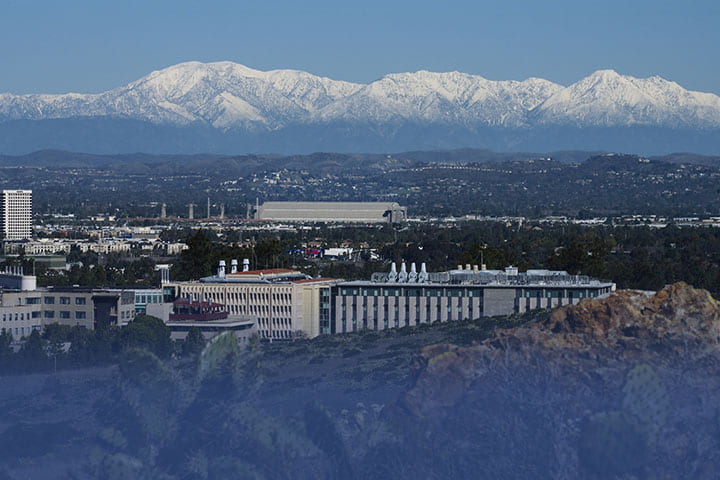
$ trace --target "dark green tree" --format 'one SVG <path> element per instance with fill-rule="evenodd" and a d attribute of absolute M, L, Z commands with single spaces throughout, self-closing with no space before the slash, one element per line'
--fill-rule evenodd
<path fill-rule="evenodd" d="M 179 280 L 197 279 L 211 274 L 213 259 L 213 243 L 203 230 L 198 230 L 195 234 L 188 238 L 186 242 L 189 248 L 181 253 L 179 260 L 173 267 L 172 273 L 173 277 Z"/>
<path fill-rule="evenodd" d="M 195 356 L 200 354 L 204 347 L 206 343 L 205 339 L 201 332 L 199 328 L 195 327 L 191 327 L 188 332 L 188 334 L 183 343 L 182 347 L 182 351 L 183 355 L 188 356 Z"/>
<path fill-rule="evenodd" d="M 14 356 L 14 352 L 11 346 L 12 340 L 13 340 L 12 335 L 8 330 L 7 332 L 4 328 L 0 333 L 0 373 L 6 372 L 11 369 L 12 363 Z"/>
<path fill-rule="evenodd" d="M 160 358 L 165 358 L 169 357 L 172 350 L 172 342 L 170 336 L 170 330 L 161 319 L 152 316 L 142 315 L 137 317 L 126 326 L 121 329 L 118 334 L 118 342 L 121 349 L 125 350 L 129 348 L 143 348 L 152 352 Z"/>
<path fill-rule="evenodd" d="M 27 371 L 39 371 L 45 369 L 48 365 L 48 357 L 46 353 L 44 343 L 38 330 L 33 330 L 19 351 L 19 357 L 18 359 L 21 363 L 22 370 Z"/>

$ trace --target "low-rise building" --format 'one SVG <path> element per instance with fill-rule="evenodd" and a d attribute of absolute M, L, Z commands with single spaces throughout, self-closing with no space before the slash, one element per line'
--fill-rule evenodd
<path fill-rule="evenodd" d="M 241 345 L 247 345 L 257 332 L 255 321 L 246 316 L 230 316 L 227 311 L 227 306 L 218 303 L 198 301 L 186 299 L 177 299 L 173 304 L 173 311 L 165 323 L 171 329 L 171 337 L 175 340 L 185 340 L 191 328 L 197 328 L 207 340 L 208 339 L 224 331 L 233 331 Z"/>
<path fill-rule="evenodd" d="M 249 270 L 247 259 L 242 272 L 237 270 L 237 262 L 233 261 L 230 273 L 225 273 L 225 261 L 220 264 L 217 275 L 190 282 L 171 282 L 165 285 L 173 290 L 175 298 L 184 298 L 194 301 L 205 301 L 225 305 L 230 316 L 245 316 L 256 322 L 259 338 L 271 340 L 288 340 L 299 336 L 314 337 L 322 333 L 330 333 L 330 287 L 338 280 L 325 278 L 313 278 L 295 270 L 281 269 Z"/>
<path fill-rule="evenodd" d="M 533 309 L 550 308 L 571 304 L 576 304 L 584 298 L 600 297 L 615 290 L 615 283 L 595 280 L 583 275 L 571 275 L 564 271 L 532 270 L 521 273 L 515 267 L 509 267 L 504 270 L 484 270 L 468 265 L 464 268 L 436 273 L 428 273 L 423 263 L 419 273 L 413 263 L 408 272 L 404 263 L 398 271 L 393 263 L 389 273 L 375 273 L 370 281 L 339 282 L 331 287 L 331 333 L 343 333 L 367 329 L 380 330 L 428 323 L 470 319 L 525 312 Z"/>
<path fill-rule="evenodd" d="M 135 315 L 135 291 L 131 290 L 84 287 L 57 287 L 37 288 L 35 276 L 24 275 L 19 269 L 0 274 L 0 328 L 10 332 L 17 338 L 28 335 L 33 330 L 41 330 L 44 325 L 55 323 L 64 325 L 79 326 L 89 329 L 107 326 L 121 326 L 132 320 Z"/>
<path fill-rule="evenodd" d="M 27 240 L 11 242 L 6 240 L 3 245 L 5 254 L 23 254 L 27 256 L 38 256 L 47 255 L 66 254 L 70 252 L 71 247 L 71 243 L 64 241 L 52 239 L 43 239 L 34 241 Z"/>

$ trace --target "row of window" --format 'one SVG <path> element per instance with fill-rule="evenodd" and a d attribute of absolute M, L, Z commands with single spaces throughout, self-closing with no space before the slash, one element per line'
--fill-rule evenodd
<path fill-rule="evenodd" d="M 463 320 L 463 305 L 459 300 L 454 307 L 451 301 L 443 308 L 439 302 L 433 306 L 428 302 L 425 306 L 425 312 L 424 321 L 421 315 L 421 306 L 415 303 L 413 324 L 430 323 L 437 321 Z M 372 327 L 368 317 L 366 305 L 362 305 L 362 318 L 358 319 L 358 313 L 356 309 L 357 304 L 353 303 L 350 310 L 351 314 L 349 322 L 346 308 L 344 297 L 341 309 L 341 331 L 344 333 L 348 331 L 348 323 L 351 327 L 349 331 L 357 331 L 359 322 L 363 325 L 359 328 L 371 328 L 378 330 L 379 323 L 378 306 L 373 304 Z M 400 308 L 396 303 L 393 308 L 393 313 L 391 318 L 389 306 L 384 303 L 382 319 L 383 328 L 389 328 L 391 319 L 395 328 L 400 327 L 401 321 Z M 406 326 L 411 326 L 410 306 L 406 303 L 402 317 L 402 323 Z M 483 307 L 482 303 L 478 305 L 478 311 L 474 312 L 473 303 L 467 303 L 468 311 L 467 318 L 473 318 L 482 311 Z M 443 318 L 442 313 L 444 309 L 447 315 Z"/>
<path fill-rule="evenodd" d="M 160 294 L 154 294 L 152 295 L 137 295 L 136 298 L 135 303 L 140 304 L 158 304 L 163 303 L 163 296 Z"/>
<path fill-rule="evenodd" d="M 587 291 L 583 290 L 548 289 L 547 289 L 543 292 L 542 290 L 527 290 L 523 293 L 525 298 L 558 298 L 581 299 L 587 297 L 592 298 L 597 296 L 598 292 L 591 290 Z M 515 295 L 522 296 L 521 291 L 518 290 Z"/>
<path fill-rule="evenodd" d="M 13 328 L 2 328 L 3 333 L 7 332 L 14 335 L 17 338 L 19 338 L 26 335 L 26 334 L 30 334 L 33 330 L 40 330 L 40 326 L 34 326 L 30 327 L 15 327 L 13 332 Z"/>
<path fill-rule="evenodd" d="M 262 318 L 257 318 L 258 325 L 262 327 L 266 327 L 271 325 L 275 327 L 290 327 L 292 324 L 292 318 L 278 318 L 274 319 Z"/>
<path fill-rule="evenodd" d="M 71 305 L 72 301 L 71 297 L 64 297 L 60 296 L 57 302 L 62 305 Z M 84 297 L 75 297 L 75 305 L 86 305 L 87 299 Z M 55 297 L 46 296 L 44 299 L 44 304 L 49 305 L 55 304 Z M 39 299 L 32 298 L 28 298 L 28 304 L 30 300 L 35 301 L 36 299 L 39 304 Z"/>
<path fill-rule="evenodd" d="M 71 311 L 58 311 L 58 318 L 63 319 L 71 319 Z M 87 313 L 83 311 L 76 311 L 74 317 L 74 318 L 78 320 L 87 318 Z M 44 318 L 51 319 L 55 318 L 55 311 L 44 311 Z"/>
<path fill-rule="evenodd" d="M 34 311 L 34 312 L 7 314 L 2 314 L 2 321 L 20 321 L 33 318 L 40 318 L 40 311 Z"/>
<path fill-rule="evenodd" d="M 260 336 L 264 338 L 281 339 L 288 339 L 292 338 L 292 332 L 285 330 L 278 330 L 280 331 L 274 330 L 273 331 L 267 330 L 259 330 L 258 332 Z"/>
<path fill-rule="evenodd" d="M 398 288 L 340 288 L 340 296 L 367 296 L 376 297 L 380 296 L 387 297 L 463 297 L 483 297 L 482 290 L 446 289 L 439 288 L 435 289 L 406 288 L 402 289 Z"/>

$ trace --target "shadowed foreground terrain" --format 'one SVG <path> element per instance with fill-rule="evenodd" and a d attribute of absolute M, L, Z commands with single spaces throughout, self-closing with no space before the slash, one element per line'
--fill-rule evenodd
<path fill-rule="evenodd" d="M 0 479 L 41 478 L 113 479 L 334 478 L 529 478 L 717 478 L 720 474 L 720 306 L 707 292 L 676 283 L 653 295 L 623 290 L 606 299 L 587 299 L 577 306 L 507 318 L 496 318 L 314 339 L 282 345 L 258 346 L 241 353 L 230 336 L 216 337 L 195 360 L 164 363 L 147 351 L 127 351 L 118 367 L 0 378 Z"/>

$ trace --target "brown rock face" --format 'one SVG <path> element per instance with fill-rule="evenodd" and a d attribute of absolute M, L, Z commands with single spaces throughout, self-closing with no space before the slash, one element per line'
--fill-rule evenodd
<path fill-rule="evenodd" d="M 653 358 L 670 361 L 675 358 L 687 359 L 699 352 L 717 348 L 720 343 L 720 305 L 707 291 L 696 289 L 684 283 L 675 283 L 654 294 L 632 291 L 620 291 L 601 299 L 587 299 L 575 306 L 569 306 L 559 309 L 548 319 L 530 326 L 501 331 L 487 341 L 468 347 L 460 347 L 453 345 L 438 345 L 425 348 L 421 353 L 417 367 L 419 372 L 415 383 L 399 403 L 413 415 L 420 417 L 434 415 L 458 402 L 472 385 L 479 380 L 490 370 L 501 364 L 510 370 L 538 356 L 565 375 L 581 372 L 601 371 L 606 368 Z"/>
<path fill-rule="evenodd" d="M 587 299 L 578 305 L 565 307 L 555 312 L 548 321 L 532 326 L 536 329 L 557 334 L 561 338 L 566 335 L 580 335 L 591 346 L 592 339 L 605 343 L 624 337 L 666 338 L 673 337 L 690 337 L 703 342 L 717 342 L 720 338 L 720 307 L 707 291 L 696 289 L 684 283 L 675 283 L 650 296 L 638 292 L 628 291 L 621 291 L 603 299 Z"/>

